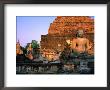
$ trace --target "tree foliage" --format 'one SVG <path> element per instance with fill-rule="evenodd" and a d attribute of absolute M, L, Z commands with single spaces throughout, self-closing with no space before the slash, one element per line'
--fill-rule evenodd
<path fill-rule="evenodd" d="M 32 48 L 34 49 L 39 48 L 39 45 L 37 41 L 36 40 L 32 40 L 31 45 L 32 43 Z"/>
<path fill-rule="evenodd" d="M 40 52 L 39 48 L 40 50 L 40 46 L 36 40 L 32 40 L 31 45 L 32 43 L 33 53 L 34 57 L 35 55 L 39 56 Z"/>

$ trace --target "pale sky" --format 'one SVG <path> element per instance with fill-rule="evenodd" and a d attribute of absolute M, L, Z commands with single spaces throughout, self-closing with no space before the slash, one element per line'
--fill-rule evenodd
<path fill-rule="evenodd" d="M 39 42 L 40 42 L 41 38 L 41 35 L 46 35 L 48 33 L 48 29 L 50 25 L 50 23 L 52 23 L 56 17 L 54 16 L 17 16 L 16 19 L 17 25 L 16 30 L 17 28 L 17 38 L 16 39 L 20 41 L 21 46 L 25 46 L 26 44 L 32 42 L 30 41 L 35 40 Z"/>

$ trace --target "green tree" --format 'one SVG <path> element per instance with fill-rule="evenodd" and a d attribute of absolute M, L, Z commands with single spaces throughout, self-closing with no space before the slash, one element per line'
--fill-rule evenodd
<path fill-rule="evenodd" d="M 40 46 L 36 40 L 32 40 L 31 44 L 32 44 L 33 51 L 33 55 L 36 56 L 36 54 L 38 58 L 39 56 L 40 52 L 39 48 L 40 50 Z"/>
<path fill-rule="evenodd" d="M 39 48 L 39 45 L 37 41 L 36 40 L 32 40 L 31 45 L 32 43 L 32 48 L 34 49 Z"/>

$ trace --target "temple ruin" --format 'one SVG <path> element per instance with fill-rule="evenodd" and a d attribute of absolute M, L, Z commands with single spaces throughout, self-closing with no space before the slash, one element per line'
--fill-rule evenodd
<path fill-rule="evenodd" d="M 82 29 L 83 29 L 85 33 L 85 37 L 88 38 L 91 44 L 89 44 L 93 46 L 92 47 L 90 51 L 90 52 L 94 53 L 94 18 L 92 18 L 89 16 L 57 16 L 53 22 L 49 24 L 51 25 L 50 26 L 48 30 L 48 34 L 46 35 L 41 35 L 41 39 L 40 43 L 41 47 L 41 51 L 45 58 L 46 56 L 48 59 L 52 59 L 52 58 L 55 52 L 56 53 L 60 51 L 63 51 L 64 48 L 66 43 L 67 43 L 67 40 L 71 40 L 70 41 L 74 38 L 76 38 L 76 34 L 77 30 Z"/>

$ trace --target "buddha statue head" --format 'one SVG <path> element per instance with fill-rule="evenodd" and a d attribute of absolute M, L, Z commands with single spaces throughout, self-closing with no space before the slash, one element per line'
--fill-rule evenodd
<path fill-rule="evenodd" d="M 77 37 L 81 37 L 82 38 L 84 34 L 84 30 L 82 29 L 81 29 L 77 31 Z"/>

